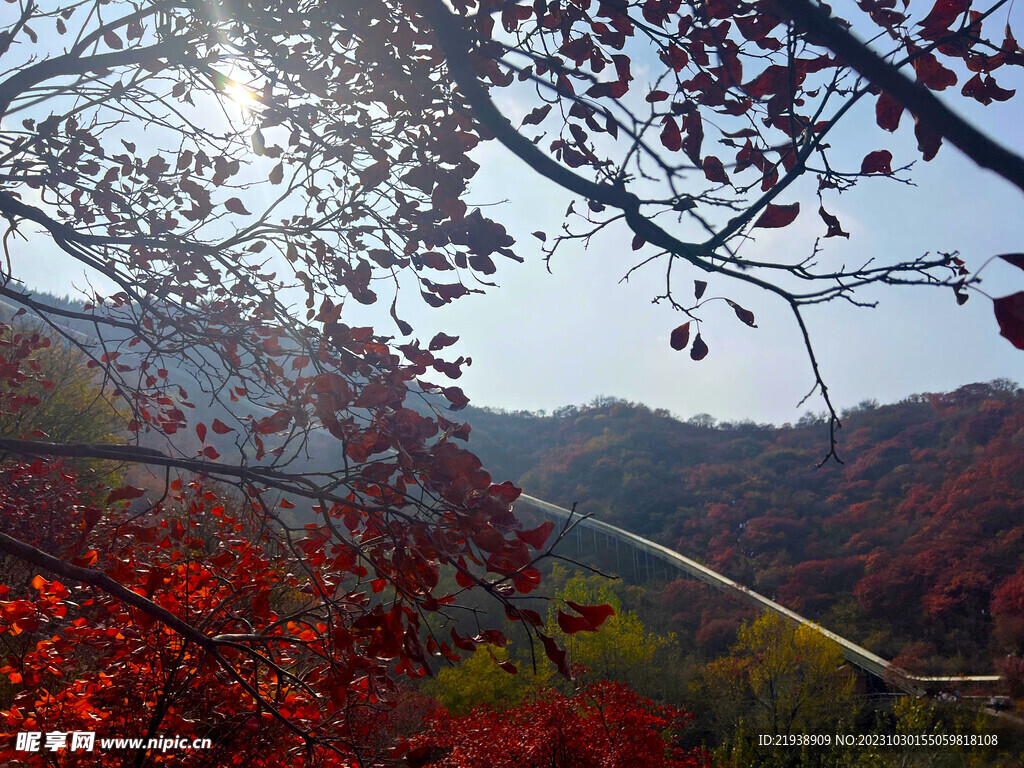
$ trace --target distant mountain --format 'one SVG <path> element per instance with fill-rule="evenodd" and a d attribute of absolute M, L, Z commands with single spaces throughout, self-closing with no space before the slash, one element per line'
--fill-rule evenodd
<path fill-rule="evenodd" d="M 1001 653 L 1024 651 L 1024 624 L 1015 613 L 1016 593 L 1024 594 L 1024 392 L 1010 381 L 968 385 L 952 393 L 915 395 L 891 406 L 867 402 L 845 414 L 839 455 L 845 463 L 816 467 L 828 448 L 825 420 L 809 415 L 795 425 L 717 424 L 707 415 L 685 422 L 638 404 L 607 398 L 583 407 L 566 407 L 550 415 L 467 408 L 466 417 L 473 427 L 470 445 L 497 479 L 513 479 L 533 495 L 567 506 L 577 501 L 579 510 L 659 541 L 704 562 L 889 657 L 898 656 L 907 667 L 954 670 L 988 668 Z"/>

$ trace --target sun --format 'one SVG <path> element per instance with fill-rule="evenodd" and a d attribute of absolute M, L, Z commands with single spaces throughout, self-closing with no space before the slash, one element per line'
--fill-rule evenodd
<path fill-rule="evenodd" d="M 213 72 L 212 81 L 216 91 L 223 96 L 221 100 L 230 121 L 240 120 L 245 121 L 258 111 L 260 99 L 252 89 L 238 80 L 219 72 Z"/>
<path fill-rule="evenodd" d="M 223 88 L 223 92 L 228 98 L 239 110 L 243 117 L 247 117 L 257 110 L 258 100 L 255 94 L 248 88 L 239 82 L 229 79 L 227 79 Z"/>

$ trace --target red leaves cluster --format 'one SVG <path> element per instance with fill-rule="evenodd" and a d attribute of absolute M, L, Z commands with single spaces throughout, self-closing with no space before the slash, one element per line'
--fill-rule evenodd
<path fill-rule="evenodd" d="M 428 768 L 596 768 L 606 766 L 649 766 L 653 768 L 696 768 L 707 764 L 707 757 L 700 751 L 683 750 L 672 743 L 673 734 L 683 728 L 693 718 L 685 711 L 657 704 L 638 695 L 620 683 L 602 682 L 586 686 L 570 697 L 555 690 L 544 691 L 534 700 L 500 713 L 481 707 L 462 717 L 453 717 L 443 710 L 428 718 L 426 731 L 413 739 L 403 750 L 410 765 Z"/>
<path fill-rule="evenodd" d="M 362 716 L 394 698 L 392 675 L 424 676 L 431 656 L 458 658 L 447 644 L 421 640 L 420 611 L 436 611 L 452 598 L 432 595 L 439 578 L 438 558 L 462 553 L 475 561 L 474 548 L 458 540 L 455 527 L 429 544 L 427 525 L 409 526 L 400 547 L 359 543 L 381 539 L 382 519 L 342 505 L 328 511 L 351 530 L 352 541 L 338 541 L 327 528 L 309 527 L 306 537 L 294 543 L 304 564 L 262 548 L 258 532 L 216 494 L 195 483 L 174 482 L 170 491 L 173 502 L 140 519 L 115 503 L 102 518 L 85 505 L 76 478 L 55 466 L 39 464 L 7 467 L 0 474 L 3 532 L 67 558 L 91 545 L 91 558 L 77 560 L 152 601 L 153 612 L 130 608 L 108 594 L 71 579 L 48 579 L 29 572 L 0 589 L 0 633 L 15 652 L 0 660 L 0 670 L 15 689 L 14 704 L 0 714 L 7 730 L 93 730 L 102 735 L 144 735 L 158 704 L 161 730 L 199 737 L 218 732 L 223 764 L 277 765 L 293 747 L 294 736 L 281 717 L 302 730 L 327 734 L 357 746 L 371 742 L 373 720 Z M 264 641 L 227 641 L 219 647 L 222 662 L 166 624 L 163 612 L 197 628 L 197 635 L 264 636 Z M 497 527 L 479 527 L 475 543 L 493 557 L 526 549 L 518 536 L 507 542 Z M 507 506 L 519 492 L 509 486 L 498 486 L 474 502 L 482 522 L 490 504 L 506 506 L 502 530 L 515 530 Z M 487 631 L 467 640 L 451 633 L 456 648 L 471 650 L 479 644 L 505 644 L 501 632 Z M 516 531 L 524 540 L 541 547 L 552 529 L 546 525 L 532 531 Z M 387 587 L 413 599 L 382 603 L 369 597 Z M 110 494 L 111 501 L 139 496 L 143 491 L 127 486 Z M 577 606 L 591 624 L 601 623 L 603 609 Z M 237 689 L 233 674 L 253 682 L 253 692 Z M 541 617 L 520 611 L 517 617 L 538 626 Z M 14 745 L 0 745 L 0 759 L 10 755 Z M 521 568 L 533 589 L 539 578 Z"/>
<path fill-rule="evenodd" d="M 355 729 L 363 711 L 390 702 L 396 676 L 423 677 L 437 660 L 459 658 L 453 647 L 422 632 L 422 617 L 445 609 L 455 598 L 439 590 L 441 568 L 455 566 L 461 588 L 476 588 L 488 573 L 500 576 L 498 598 L 535 591 L 541 580 L 535 561 L 554 529 L 550 523 L 525 531 L 510 510 L 520 491 L 509 483 L 493 484 L 477 458 L 454 442 L 468 437 L 468 427 L 401 407 L 411 381 L 429 365 L 456 374 L 458 368 L 433 356 L 458 339 L 440 333 L 431 340 L 432 351 L 408 344 L 406 366 L 367 330 L 330 322 L 328 331 L 340 346 L 377 359 L 347 376 L 334 370 L 295 378 L 290 401 L 268 416 L 235 415 L 259 448 L 299 422 L 316 418 L 344 442 L 352 469 L 344 499 L 329 501 L 335 492 L 322 490 L 314 507 L 298 484 L 269 510 L 264 489 L 243 484 L 247 507 L 195 482 L 173 480 L 166 492 L 148 493 L 133 482 L 116 489 L 92 489 L 59 464 L 9 465 L 0 471 L 3 532 L 75 565 L 88 568 L 152 602 L 149 609 L 130 608 L 108 592 L 67 577 L 51 582 L 32 571 L 10 583 L 0 597 L 0 631 L 18 651 L 2 660 L 2 671 L 16 688 L 15 705 L 0 714 L 9 730 L 95 730 L 110 734 L 144 734 L 158 701 L 167 696 L 176 703 L 160 710 L 167 732 L 193 733 L 196 723 L 214 731 L 237 719 L 247 724 L 222 745 L 240 761 L 259 751 L 268 766 L 284 759 L 299 731 L 326 734 L 360 749 L 371 733 Z M 208 440 L 242 431 L 217 417 L 194 424 L 205 459 L 220 456 Z M 6 380 L 19 382 L 41 340 L 16 336 Z M 275 535 L 278 510 L 316 516 L 321 521 L 282 541 Z M 509 601 L 505 612 L 540 637 L 541 616 Z M 469 639 L 451 635 L 456 648 L 465 649 L 505 641 L 491 630 Z M 429 510 L 408 501 L 403 492 L 411 485 L 430 494 L 437 508 Z M 422 390 L 438 389 L 457 408 L 467 401 L 459 388 L 422 384 Z M 589 628 L 602 620 L 589 606 L 578 607 Z M 298 359 L 282 346 L 264 358 Z M 360 423 L 343 414 L 351 406 L 364 409 Z M 260 638 L 218 643 L 219 634 Z M 187 633 L 167 622 L 181 621 L 194 629 Z M 238 680 L 254 681 L 252 689 L 239 688 Z M 147 504 L 124 504 L 147 495 Z M 547 638 L 553 658 L 561 651 Z"/>
<path fill-rule="evenodd" d="M 0 323 L 0 412 L 15 414 L 23 409 L 39 404 L 39 398 L 27 392 L 29 383 L 34 383 L 48 389 L 53 389 L 54 383 L 45 379 L 41 373 L 41 367 L 35 357 L 40 351 L 48 348 L 51 344 L 50 339 L 38 333 L 21 332 L 4 323 Z"/>

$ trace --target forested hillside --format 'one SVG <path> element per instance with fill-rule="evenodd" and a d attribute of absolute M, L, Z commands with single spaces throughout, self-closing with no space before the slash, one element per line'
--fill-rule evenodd
<path fill-rule="evenodd" d="M 1024 398 L 1024 393 L 1010 381 L 968 385 L 952 393 L 916 395 L 894 405 L 863 404 L 845 414 L 839 453 L 844 463 L 817 466 L 827 449 L 827 427 L 811 414 L 795 425 L 718 424 L 706 414 L 685 422 L 637 404 L 602 397 L 586 407 L 565 407 L 551 415 L 472 409 L 466 414 L 473 427 L 471 443 L 495 477 L 511 477 L 530 494 L 583 511 L 659 541 L 700 560 L 912 669 L 983 670 L 1007 653 L 1024 649 Z"/>

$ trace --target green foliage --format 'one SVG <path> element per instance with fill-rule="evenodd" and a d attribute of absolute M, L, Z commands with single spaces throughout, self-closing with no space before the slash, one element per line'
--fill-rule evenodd
<path fill-rule="evenodd" d="M 557 596 L 550 602 L 545 632 L 568 651 L 570 663 L 581 669 L 579 681 L 570 682 L 563 679 L 541 651 L 536 654 L 537 668 L 534 672 L 534 656 L 528 647 L 513 644 L 506 648 L 491 648 L 495 658 L 486 649 L 479 649 L 456 666 L 441 669 L 434 679 L 424 682 L 422 691 L 437 699 L 452 713 L 461 714 L 481 703 L 499 711 L 512 707 L 544 688 L 559 687 L 570 689 L 582 682 L 605 681 L 622 682 L 643 695 L 664 697 L 666 682 L 673 680 L 672 665 L 677 656 L 675 635 L 656 635 L 648 631 L 637 613 L 622 609 L 622 599 L 617 590 L 619 584 L 597 574 L 584 575 L 556 565 L 548 580 Z M 564 633 L 558 626 L 557 612 L 565 607 L 563 600 L 589 605 L 610 604 L 616 612 L 595 632 Z M 517 674 L 508 674 L 498 663 L 510 661 L 517 667 Z"/>
<path fill-rule="evenodd" d="M 637 613 L 623 609 L 621 598 L 613 585 L 622 582 L 613 582 L 599 575 L 567 574 L 566 570 L 556 565 L 551 579 L 557 584 L 565 583 L 558 591 L 559 597 L 581 604 L 610 604 L 616 612 L 605 621 L 598 632 L 580 632 L 569 635 L 560 630 L 557 620 L 557 611 L 564 606 L 556 600 L 549 605 L 547 631 L 568 651 L 570 662 L 586 669 L 583 674 L 586 679 L 620 681 L 637 691 L 657 693 L 664 671 L 664 663 L 675 656 L 676 640 L 674 634 L 660 635 L 648 632 Z"/>
<path fill-rule="evenodd" d="M 18 438 L 40 439 L 60 443 L 119 443 L 125 427 L 125 416 L 110 400 L 107 393 L 98 385 L 94 371 L 88 367 L 85 356 L 67 343 L 52 340 L 50 346 L 35 353 L 34 359 L 40 379 L 46 382 L 32 381 L 26 383 L 21 394 L 37 398 L 38 403 L 13 413 L 8 412 L 0 413 L 0 435 Z M 32 333 L 32 328 L 21 327 L 7 333 Z"/>
<path fill-rule="evenodd" d="M 519 663 L 517 674 L 511 674 L 500 667 L 498 663 L 509 661 L 509 654 L 506 648 L 491 648 L 493 659 L 486 648 L 478 648 L 473 654 L 465 658 L 457 666 L 444 668 L 432 679 L 423 684 L 422 691 L 442 703 L 450 713 L 461 716 L 477 705 L 484 705 L 496 710 L 502 710 L 519 705 L 528 696 L 551 684 L 556 673 L 548 662 L 539 663 L 536 674 L 529 665 Z"/>
<path fill-rule="evenodd" d="M 839 645 L 812 628 L 792 623 L 773 613 L 766 612 L 754 622 L 743 625 L 729 655 L 706 665 L 700 691 L 712 703 L 724 732 L 744 723 L 751 732 L 781 734 L 829 732 L 851 722 L 855 711 L 854 691 L 855 677 L 851 669 L 846 668 Z"/>

